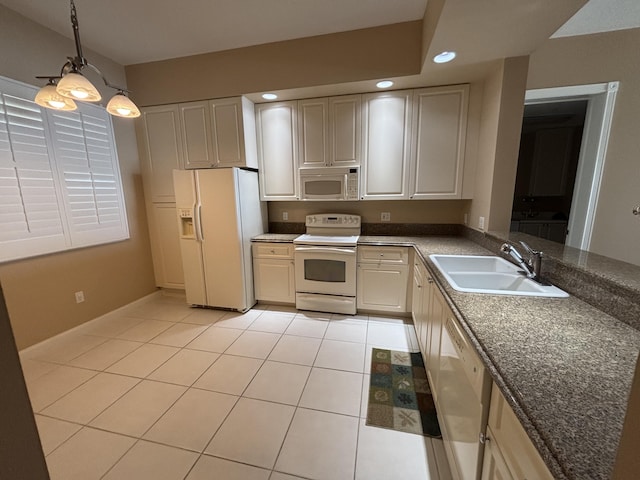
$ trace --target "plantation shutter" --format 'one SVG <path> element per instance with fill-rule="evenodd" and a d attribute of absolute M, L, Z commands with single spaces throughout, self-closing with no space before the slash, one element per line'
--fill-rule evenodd
<path fill-rule="evenodd" d="M 101 106 L 81 104 L 75 112 L 62 112 L 44 109 L 33 102 L 38 89 L 0 76 L 0 262 L 126 239 L 129 235 L 115 142 L 110 117 Z"/>
<path fill-rule="evenodd" d="M 87 245 L 121 239 L 127 230 L 124 204 L 111 125 L 108 114 L 102 109 L 86 105 L 79 105 L 78 111 L 70 112 L 47 111 L 53 131 L 53 140 L 57 165 L 66 209 L 72 242 Z"/>
<path fill-rule="evenodd" d="M 68 243 L 64 233 L 59 194 L 56 188 L 50 153 L 47 140 L 45 118 L 41 108 L 32 101 L 24 99 L 30 92 L 20 85 L 4 85 L 0 98 L 0 261 L 15 258 L 47 252 L 51 249 L 64 249 Z"/>

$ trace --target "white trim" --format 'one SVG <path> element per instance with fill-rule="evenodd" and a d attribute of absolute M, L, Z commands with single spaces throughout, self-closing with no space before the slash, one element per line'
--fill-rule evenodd
<path fill-rule="evenodd" d="M 127 310 L 134 307 L 140 306 L 149 302 L 155 298 L 163 295 L 162 290 L 158 290 L 152 293 L 131 302 L 114 310 L 108 312 L 100 316 L 64 331 L 52 337 L 46 339 L 36 344 L 30 346 L 20 351 L 19 354 L 22 360 L 30 358 L 38 350 L 53 342 L 65 337 L 85 331 L 99 323 L 107 320 L 112 317 L 122 315 Z"/>
<path fill-rule="evenodd" d="M 589 250 L 602 178 L 616 95 L 619 87 L 619 82 L 615 81 L 606 83 L 530 90 L 525 93 L 525 105 L 544 103 L 550 103 L 571 100 L 588 100 L 588 105 L 577 173 L 568 228 L 569 228 L 566 244 L 583 250 Z"/>

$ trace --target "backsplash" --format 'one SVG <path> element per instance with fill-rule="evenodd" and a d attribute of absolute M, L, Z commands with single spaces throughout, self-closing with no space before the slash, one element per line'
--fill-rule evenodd
<path fill-rule="evenodd" d="M 458 236 L 462 235 L 463 226 L 456 224 L 433 224 L 411 223 L 362 223 L 361 227 L 362 235 L 386 235 L 409 236 L 441 235 L 452 236 Z M 269 233 L 282 234 L 286 234 L 305 233 L 305 225 L 301 222 L 269 222 Z"/>

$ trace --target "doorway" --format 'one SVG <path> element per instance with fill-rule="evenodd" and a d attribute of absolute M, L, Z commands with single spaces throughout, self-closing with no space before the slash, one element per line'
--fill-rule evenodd
<path fill-rule="evenodd" d="M 575 107 L 581 103 L 585 106 L 584 125 L 582 129 L 578 159 L 573 184 L 564 241 L 566 245 L 588 251 L 590 245 L 603 170 L 614 105 L 619 82 L 541 89 L 527 91 L 525 98 L 525 108 L 532 107 L 530 112 L 538 113 L 550 108 L 555 104 L 571 104 Z M 540 182 L 550 170 L 546 166 L 538 167 L 536 182 Z M 558 188 L 562 181 L 550 182 L 550 188 Z M 520 204 L 515 212 L 523 213 Z M 565 176 L 565 182 L 569 185 L 569 177 Z M 516 226 L 512 222 L 512 230 Z M 554 141 L 548 142 L 553 146 Z M 561 170 L 555 166 L 554 170 Z M 555 142 L 560 142 L 556 137 Z M 565 139 L 564 144 L 569 144 Z M 519 224 L 516 229 L 520 229 Z"/>
<path fill-rule="evenodd" d="M 565 243 L 583 132 L 588 100 L 575 100 L 564 102 L 540 103 L 526 105 L 524 110 L 517 171 L 512 210 L 511 229 L 561 243 Z"/>

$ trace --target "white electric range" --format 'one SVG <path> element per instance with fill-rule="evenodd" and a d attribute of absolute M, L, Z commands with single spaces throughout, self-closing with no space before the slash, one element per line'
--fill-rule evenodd
<path fill-rule="evenodd" d="M 316 214 L 306 216 L 306 233 L 294 239 L 295 257 L 296 309 L 311 310 L 336 313 L 356 314 L 356 279 L 357 243 L 361 229 L 361 219 L 359 215 L 339 214 Z"/>

